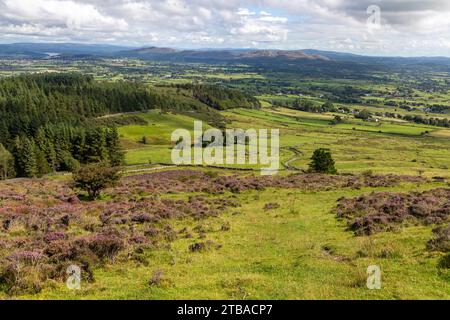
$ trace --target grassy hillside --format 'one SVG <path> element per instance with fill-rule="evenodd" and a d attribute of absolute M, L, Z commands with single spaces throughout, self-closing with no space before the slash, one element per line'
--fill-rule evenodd
<path fill-rule="evenodd" d="M 450 130 L 405 122 L 385 121 L 381 123 L 366 122 L 355 119 L 346 119 L 344 123 L 330 126 L 334 114 L 314 114 L 280 108 L 276 109 L 267 108 L 260 110 L 237 109 L 221 113 L 231 121 L 229 128 L 277 128 L 281 130 L 281 162 L 284 163 L 294 158 L 292 165 L 306 169 L 312 152 L 319 147 L 326 147 L 332 149 L 339 172 L 358 173 L 369 170 L 380 173 L 394 173 L 415 175 L 422 174 L 426 176 L 449 176 L 450 160 L 450 142 L 447 138 L 450 134 Z M 193 130 L 193 118 L 181 115 L 162 114 L 158 111 L 151 111 L 140 116 L 149 123 L 144 126 L 133 125 L 121 127 L 119 130 L 124 146 L 127 150 L 126 160 L 129 165 L 146 164 L 153 162 L 170 163 L 171 147 L 170 136 L 173 131 L 179 128 Z M 293 146 L 303 153 L 299 158 L 291 151 L 286 149 Z M 148 146 L 141 142 L 144 136 L 150 141 Z"/>
<path fill-rule="evenodd" d="M 159 162 L 166 163 L 171 163 L 171 149 L 174 145 L 171 141 L 171 135 L 174 130 L 179 129 L 184 129 L 189 130 L 192 134 L 195 118 L 178 114 L 163 113 L 159 110 L 154 110 L 140 115 L 141 118 L 147 121 L 147 125 L 130 125 L 119 128 L 119 133 L 121 137 L 123 146 L 126 150 L 126 161 L 128 165 L 147 164 L 151 162 L 155 163 Z M 203 128 L 207 129 L 211 127 L 205 123 Z M 146 144 L 143 143 L 144 136 L 146 139 Z"/>
<path fill-rule="evenodd" d="M 426 243 L 430 239 L 432 227 L 406 225 L 396 231 L 361 237 L 354 236 L 331 212 L 339 197 L 352 197 L 372 192 L 375 188 L 363 188 L 359 190 L 343 189 L 325 191 L 269 189 L 265 191 L 247 191 L 233 196 L 242 206 L 229 209 L 222 215 L 199 220 L 193 219 L 169 221 L 170 228 L 180 234 L 171 245 L 158 246 L 139 254 L 139 260 L 126 255 L 119 255 L 115 261 L 94 269 L 95 282 L 83 283 L 81 291 L 68 291 L 62 283 L 52 282 L 40 294 L 23 296 L 21 298 L 56 299 L 193 299 L 303 299 L 450 299 L 449 273 L 436 268 L 440 255 L 426 251 Z M 367 265 L 380 265 L 383 271 L 383 290 L 368 290 L 365 286 Z M 405 183 L 395 187 L 377 188 L 377 190 L 404 191 L 431 189 L 441 185 L 428 183 L 420 185 Z M 210 240 L 215 245 L 210 249 L 194 252 L 188 248 L 193 244 Z M 173 195 L 160 195 L 164 199 L 187 199 L 193 193 L 181 193 Z M 266 209 L 269 203 L 278 203 L 280 208 Z M 155 274 L 160 275 L 160 279 L 154 284 Z M 204 194 L 208 198 L 218 198 L 211 195 Z M 272 197 L 275 191 L 278 198 Z"/>

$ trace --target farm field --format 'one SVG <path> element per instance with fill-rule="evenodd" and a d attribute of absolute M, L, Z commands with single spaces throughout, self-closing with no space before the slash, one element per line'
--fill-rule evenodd
<path fill-rule="evenodd" d="M 364 122 L 360 120 L 349 119 L 347 124 L 329 125 L 333 115 L 315 114 L 292 110 L 267 108 L 262 110 L 250 110 L 238 109 L 222 113 L 231 121 L 230 128 L 267 128 L 280 129 L 281 160 L 282 164 L 296 156 L 286 148 L 294 147 L 303 153 L 291 164 L 306 171 L 312 152 L 319 147 L 325 147 L 331 149 L 335 158 L 337 169 L 344 173 L 360 173 L 370 170 L 376 173 L 396 173 L 400 174 L 449 177 L 450 159 L 450 141 L 445 137 L 450 134 L 450 129 L 443 129 L 406 123 L 389 122 L 378 124 Z M 142 126 L 124 126 L 119 129 L 125 148 L 129 147 L 126 156 L 127 165 L 139 165 L 152 163 L 171 163 L 171 146 L 170 137 L 171 133 L 178 128 L 193 131 L 193 118 L 175 114 L 161 115 L 157 110 L 141 115 L 150 124 Z M 151 141 L 149 146 L 139 143 L 145 135 Z"/>
<path fill-rule="evenodd" d="M 181 115 L 163 114 L 160 111 L 156 110 L 141 115 L 141 118 L 148 122 L 148 125 L 132 125 L 119 128 L 119 132 L 125 149 L 127 150 L 126 155 L 126 161 L 128 165 L 134 165 L 154 163 L 171 163 L 171 151 L 174 144 L 171 141 L 172 132 L 177 129 L 185 129 L 193 133 L 195 127 L 193 127 L 195 119 L 191 117 Z M 147 139 L 145 145 L 142 141 L 144 137 Z M 205 123 L 205 130 L 210 127 Z"/>

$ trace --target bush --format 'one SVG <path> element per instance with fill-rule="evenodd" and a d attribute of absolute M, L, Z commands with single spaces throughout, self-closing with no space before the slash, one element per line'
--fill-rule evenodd
<path fill-rule="evenodd" d="M 450 269 L 450 254 L 448 254 L 444 256 L 439 260 L 438 267 L 441 269 Z"/>
<path fill-rule="evenodd" d="M 354 118 L 365 120 L 365 121 L 369 120 L 372 116 L 372 114 L 367 110 L 362 110 L 354 116 L 356 117 Z"/>
<path fill-rule="evenodd" d="M 154 287 L 152 286 L 158 287 L 162 286 L 162 285 L 164 281 L 164 272 L 161 270 L 156 270 L 152 275 L 152 276 L 148 283 L 150 285 L 148 286 Z"/>
<path fill-rule="evenodd" d="M 120 167 L 109 167 L 103 163 L 93 164 L 82 167 L 76 171 L 73 175 L 73 187 L 80 189 L 88 193 L 89 199 L 94 199 L 99 196 L 101 191 L 109 187 L 112 187 L 116 185 L 120 179 Z"/>
<path fill-rule="evenodd" d="M 39 270 L 28 266 L 24 266 L 17 262 L 12 262 L 0 269 L 0 283 L 4 288 L 9 295 L 20 295 L 31 294 L 31 295 L 39 293 L 42 289 L 43 282 L 42 284 L 40 273 Z"/>
<path fill-rule="evenodd" d="M 309 166 L 310 167 L 310 171 L 318 173 L 331 174 L 336 174 L 337 172 L 336 168 L 335 167 L 335 162 L 332 157 L 331 153 L 329 149 L 317 149 L 314 153 L 311 159 L 312 161 Z"/>
<path fill-rule="evenodd" d="M 217 244 L 210 240 L 205 241 L 207 242 L 198 242 L 193 244 L 189 246 L 189 251 L 193 253 L 198 252 L 203 252 L 210 251 L 214 249 L 220 249 L 221 246 Z"/>
<path fill-rule="evenodd" d="M 101 259 L 109 258 L 110 259 L 114 257 L 118 252 L 124 248 L 124 243 L 118 236 L 107 234 L 98 234 L 88 239 L 88 247 L 95 255 Z"/>
<path fill-rule="evenodd" d="M 336 125 L 344 122 L 343 118 L 341 116 L 337 115 L 336 115 L 332 121 L 329 123 L 332 125 Z"/>
<path fill-rule="evenodd" d="M 281 206 L 277 203 L 267 203 L 266 205 L 265 203 L 264 210 L 273 210 L 281 208 L 279 207 Z"/>
<path fill-rule="evenodd" d="M 436 228 L 433 230 L 434 238 L 429 241 L 427 245 L 427 248 L 432 251 L 438 251 L 446 253 L 450 253 L 450 225 L 446 226 L 448 227 L 440 227 Z"/>

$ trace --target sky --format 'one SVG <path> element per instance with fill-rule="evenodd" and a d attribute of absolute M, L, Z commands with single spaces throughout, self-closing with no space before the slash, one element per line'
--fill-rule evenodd
<path fill-rule="evenodd" d="M 141 47 L 152 46 L 180 48 L 211 48 L 314 49 L 348 52 L 369 55 L 398 56 L 450 56 L 450 0 L 0 0 L 0 43 L 29 42 L 60 42 L 109 44 Z"/>

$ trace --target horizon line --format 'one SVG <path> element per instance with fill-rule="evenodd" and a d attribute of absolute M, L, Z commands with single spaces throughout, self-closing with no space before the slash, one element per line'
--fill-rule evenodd
<path fill-rule="evenodd" d="M 154 48 L 173 49 L 183 51 L 221 50 L 227 51 L 238 50 L 267 51 L 267 50 L 278 51 L 283 51 L 287 52 L 291 51 L 314 51 L 330 53 L 343 54 L 362 57 L 377 58 L 442 58 L 450 59 L 450 53 L 448 56 L 444 55 L 412 55 L 408 56 L 404 55 L 387 55 L 364 53 L 345 51 L 338 51 L 331 49 L 316 49 L 312 48 L 292 49 L 283 49 L 275 47 L 265 48 L 239 47 L 189 47 L 167 46 L 161 45 L 161 46 L 149 44 L 147 45 L 133 45 L 121 44 L 81 42 L 53 41 L 41 41 L 37 42 L 0 42 L 0 46 L 5 45 L 58 45 L 56 44 L 65 45 L 97 46 L 106 46 L 132 49 L 139 50 L 139 49 Z"/>

